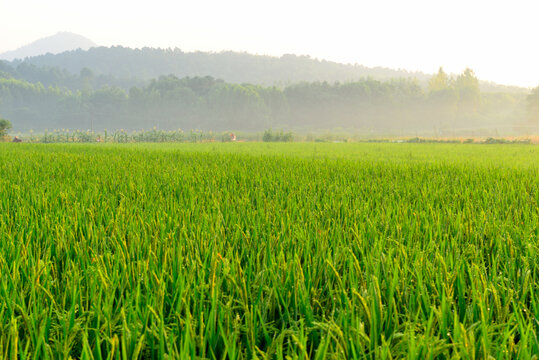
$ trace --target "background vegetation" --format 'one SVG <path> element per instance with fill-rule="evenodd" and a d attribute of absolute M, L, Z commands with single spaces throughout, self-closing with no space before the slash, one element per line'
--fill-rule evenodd
<path fill-rule="evenodd" d="M 184 53 L 179 50 L 142 49 L 138 50 L 116 47 L 74 51 L 55 55 L 46 55 L 13 62 L 0 62 L 0 113 L 14 124 L 14 131 L 22 132 L 61 129 L 104 131 L 153 129 L 164 130 L 244 131 L 254 132 L 272 128 L 305 133 L 316 130 L 356 132 L 371 136 L 386 135 L 417 136 L 476 136 L 523 135 L 537 133 L 539 124 L 539 98 L 536 91 L 485 83 L 478 80 L 471 69 L 466 69 L 460 75 L 448 75 L 441 70 L 434 76 L 381 69 L 370 69 L 359 66 L 344 65 L 291 55 L 276 58 L 233 53 Z"/>
<path fill-rule="evenodd" d="M 235 130 L 246 131 L 261 131 L 268 128 L 281 128 L 302 131 L 339 128 L 374 135 L 492 135 L 508 133 L 531 133 L 538 122 L 536 109 L 538 101 L 536 95 L 480 93 L 477 80 L 469 69 L 453 80 L 434 77 L 425 92 L 415 80 L 403 79 L 384 82 L 369 79 L 348 83 L 300 83 L 283 88 L 229 83 L 209 77 L 180 79 L 172 75 L 160 77 L 142 88 L 132 87 L 128 92 L 119 87 L 109 87 L 73 91 L 56 87 L 47 87 L 6 76 L 0 77 L 0 109 L 4 117 L 12 120 L 16 131 L 42 131 L 46 129 L 135 130 L 156 128 L 160 130 L 193 129 L 217 131 Z"/>

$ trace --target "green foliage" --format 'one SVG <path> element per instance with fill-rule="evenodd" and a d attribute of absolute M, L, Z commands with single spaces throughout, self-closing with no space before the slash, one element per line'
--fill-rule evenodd
<path fill-rule="evenodd" d="M 218 133 L 193 130 L 186 132 L 182 130 L 167 131 L 155 129 L 142 131 L 130 131 L 122 130 L 97 132 L 74 130 L 75 131 L 63 130 L 58 130 L 48 131 L 38 134 L 32 133 L 24 138 L 25 142 L 36 143 L 131 143 L 142 142 L 146 143 L 183 142 L 199 142 L 230 141 L 230 133 L 226 132 Z"/>
<path fill-rule="evenodd" d="M 459 110 L 464 114 L 471 114 L 475 113 L 479 109 L 480 99 L 480 93 L 479 82 L 474 72 L 470 68 L 466 68 L 463 73 L 458 76 L 455 81 L 455 87 L 459 93 Z"/>
<path fill-rule="evenodd" d="M 166 74 L 174 74 L 179 77 L 190 77 L 204 75 L 210 75 L 236 84 L 249 83 L 270 85 L 306 81 L 311 82 L 323 79 L 331 82 L 365 78 L 370 76 L 385 80 L 400 77 L 416 77 L 426 80 L 427 76 L 419 72 L 410 72 L 379 67 L 371 68 L 360 65 L 349 65 L 288 54 L 279 58 L 232 52 L 209 53 L 201 52 L 186 53 L 178 49 L 132 49 L 119 46 L 108 48 L 98 47 L 87 50 L 72 51 L 61 54 L 49 54 L 30 58 L 21 63 L 15 62 L 11 64 L 16 68 L 11 70 L 15 77 L 36 79 L 38 74 L 41 82 L 46 86 L 65 86 L 73 90 L 81 90 L 86 69 L 90 70 L 95 77 L 90 82 L 103 84 L 102 80 L 106 79 L 109 86 L 124 84 L 126 89 Z M 67 74 L 80 74 L 80 77 Z"/>
<path fill-rule="evenodd" d="M 286 133 L 282 130 L 275 132 L 270 129 L 266 129 L 268 130 L 265 130 L 262 138 L 263 142 L 291 142 L 294 140 L 294 136 L 292 132 L 286 132 Z"/>
<path fill-rule="evenodd" d="M 534 123 L 539 124 L 539 86 L 535 88 L 531 91 L 531 93 L 527 96 L 526 100 L 527 106 L 527 116 L 529 120 L 530 121 Z"/>
<path fill-rule="evenodd" d="M 429 82 L 429 92 L 435 92 L 442 91 L 448 89 L 450 85 L 448 76 L 447 75 L 444 71 L 442 67 L 440 67 L 437 74 L 430 79 Z"/>
<path fill-rule="evenodd" d="M 7 135 L 7 131 L 12 128 L 12 126 L 11 122 L 5 119 L 0 118 L 0 138 L 5 136 Z"/>
<path fill-rule="evenodd" d="M 201 52 L 187 53 L 177 49 L 132 49 L 119 46 L 109 48 L 101 47 L 92 48 L 86 51 L 80 50 L 56 54 L 47 54 L 9 63 L 0 60 L 0 73 L 4 72 L 15 78 L 54 87 L 67 88 L 73 91 L 84 90 L 89 87 L 96 89 L 106 86 L 117 86 L 127 90 L 132 87 L 144 87 L 150 80 L 166 74 L 174 74 L 180 78 L 207 75 L 237 84 L 250 83 L 268 86 L 291 83 L 324 81 L 335 82 L 344 82 L 367 78 L 374 78 L 385 81 L 396 78 L 416 78 L 422 86 L 427 87 L 430 75 L 424 73 L 390 69 L 381 67 L 370 68 L 360 65 L 341 64 L 324 60 L 313 59 L 308 56 L 284 55 L 280 58 L 231 52 L 209 53 Z M 496 84 L 482 81 L 481 85 L 482 91 L 516 93 L 525 93 L 527 89 Z"/>
<path fill-rule="evenodd" d="M 467 68 L 459 75 L 455 79 L 449 78 L 441 67 L 437 74 L 430 79 L 429 84 L 429 99 L 430 105 L 429 112 L 434 119 L 433 125 L 439 129 L 449 126 L 454 129 L 459 123 L 468 127 L 473 119 L 480 118 L 478 114 L 480 109 L 485 113 L 493 111 L 489 110 L 500 103 L 493 102 L 494 98 L 490 97 L 490 103 L 487 103 L 485 107 L 481 109 L 481 96 L 479 82 L 472 69 Z M 510 105 L 505 103 L 505 111 L 514 111 L 516 104 Z M 508 93 L 503 95 L 511 96 Z"/>
<path fill-rule="evenodd" d="M 533 358 L 539 351 L 537 320 L 539 309 L 539 210 L 539 148 L 525 145 L 491 146 L 432 144 L 211 143 L 207 144 L 64 145 L 0 144 L 0 340 L 2 358 L 151 359 L 207 358 L 214 359 L 288 358 L 413 359 Z"/>
<path fill-rule="evenodd" d="M 415 107 L 421 100 L 422 95 L 421 88 L 412 80 L 396 80 L 385 83 L 369 80 L 346 84 L 308 83 L 289 86 L 283 90 L 275 87 L 268 88 L 246 84 L 231 84 L 209 77 L 180 79 L 171 75 L 151 81 L 145 88 L 131 88 L 128 93 L 117 87 L 108 87 L 86 92 L 73 92 L 56 88 L 49 88 L 14 79 L 0 79 L 0 96 L 4 113 L 17 120 L 18 130 L 27 131 L 32 129 L 40 131 L 50 128 L 68 128 L 101 130 L 105 128 L 134 130 L 155 127 L 162 130 L 185 129 L 197 129 L 219 131 L 231 129 L 247 131 L 260 131 L 274 125 L 321 127 L 327 125 L 327 118 L 332 118 L 335 125 L 350 127 L 367 127 L 375 125 L 381 128 L 391 128 L 393 123 L 414 118 L 417 114 Z"/>
<path fill-rule="evenodd" d="M 516 139 L 510 140 L 502 138 L 495 138 L 489 137 L 482 142 L 485 144 L 528 144 L 532 143 L 530 139 Z"/>
<path fill-rule="evenodd" d="M 0 111 L 17 125 L 15 131 L 24 132 L 64 128 L 95 131 L 124 129 L 128 131 L 156 128 L 163 131 L 170 131 L 178 128 L 220 132 L 229 130 L 251 132 L 259 132 L 269 128 L 285 128 L 306 132 L 339 128 L 357 130 L 370 134 L 406 136 L 426 134 L 455 135 L 455 128 L 484 128 L 487 118 L 497 120 L 485 125 L 502 124 L 507 127 L 525 116 L 523 96 L 508 94 L 484 94 L 477 102 L 477 85 L 472 71 L 463 73 L 457 80 L 449 80 L 450 87 L 433 86 L 427 95 L 415 79 L 395 79 L 385 82 L 369 79 L 345 83 L 318 82 L 293 84 L 283 88 L 258 86 L 250 84 L 232 84 L 210 77 L 181 78 L 171 75 L 152 80 L 146 86 L 130 88 L 127 92 L 120 86 L 88 87 L 82 92 L 30 83 L 10 77 L 0 78 Z M 85 79 L 96 78 L 86 72 Z"/>

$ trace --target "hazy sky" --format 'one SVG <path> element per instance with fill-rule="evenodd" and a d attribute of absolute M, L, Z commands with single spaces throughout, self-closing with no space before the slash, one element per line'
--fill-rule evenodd
<path fill-rule="evenodd" d="M 536 87 L 539 83 L 539 49 L 537 39 L 539 35 L 539 2 L 518 0 L 506 1 L 460 0 L 446 1 L 428 0 L 314 1 L 274 0 L 270 1 L 242 0 L 213 1 L 207 0 L 176 1 L 98 0 L 87 1 L 67 0 L 0 0 L 0 52 L 14 49 L 45 36 L 61 31 L 70 31 L 87 37 L 100 45 L 121 45 L 133 47 L 178 47 L 185 51 L 201 50 L 206 51 L 234 50 L 260 54 L 279 55 L 285 53 L 306 54 L 319 58 L 349 63 L 434 72 L 442 65 L 449 72 L 459 73 L 467 66 L 474 69 L 479 78 L 501 83 Z"/>

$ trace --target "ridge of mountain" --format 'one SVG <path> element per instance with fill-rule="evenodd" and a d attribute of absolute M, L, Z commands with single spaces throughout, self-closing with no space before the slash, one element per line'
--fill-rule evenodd
<path fill-rule="evenodd" d="M 15 50 L 4 52 L 0 54 L 0 59 L 11 61 L 18 59 L 25 59 L 50 53 L 51 54 L 57 54 L 72 50 L 81 49 L 86 50 L 97 45 L 93 42 L 85 37 L 71 32 L 59 32 L 53 35 L 39 39 L 33 42 L 23 46 Z"/>
<path fill-rule="evenodd" d="M 399 78 L 415 78 L 424 88 L 432 75 L 423 72 L 381 67 L 369 67 L 357 64 L 346 64 L 315 58 L 305 55 L 286 54 L 279 57 L 266 55 L 256 55 L 244 52 L 225 51 L 219 52 L 184 52 L 179 49 L 145 48 L 132 48 L 120 46 L 98 47 L 88 39 L 72 33 L 59 33 L 51 37 L 39 40 L 18 50 L 19 55 L 23 54 L 22 50 L 34 44 L 47 44 L 44 40 L 60 36 L 73 36 L 85 39 L 85 43 L 79 42 L 66 51 L 58 51 L 50 48 L 46 49 L 42 48 L 41 54 L 33 56 L 14 56 L 12 51 L 10 65 L 15 68 L 20 65 L 32 65 L 42 68 L 56 68 L 76 75 L 89 68 L 94 75 L 111 76 L 120 79 L 135 79 L 146 81 L 170 74 L 180 77 L 199 77 L 210 76 L 234 83 L 250 83 L 268 86 L 289 84 L 301 82 L 349 82 L 367 78 L 384 81 Z M 530 91 L 523 87 L 503 85 L 488 81 L 480 81 L 481 90 L 487 92 L 501 92 L 518 93 Z M 0 58 L 6 57 L 5 52 Z"/>

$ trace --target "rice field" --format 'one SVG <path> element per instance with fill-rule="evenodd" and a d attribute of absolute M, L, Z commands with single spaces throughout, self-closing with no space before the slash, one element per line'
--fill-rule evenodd
<path fill-rule="evenodd" d="M 202 144 L 0 144 L 0 359 L 254 359 L 431 359 L 536 358 L 539 351 L 539 147 L 533 145 L 258 143 L 210 143 Z"/>

